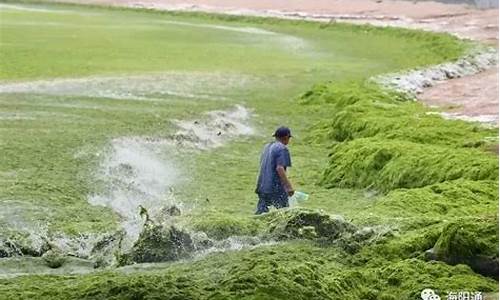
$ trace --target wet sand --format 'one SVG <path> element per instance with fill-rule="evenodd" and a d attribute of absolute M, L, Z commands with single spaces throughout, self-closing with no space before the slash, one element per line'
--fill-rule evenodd
<path fill-rule="evenodd" d="M 498 96 L 499 92 L 498 85 L 499 78 L 498 69 L 491 69 L 484 72 L 471 76 L 455 79 L 426 90 L 418 97 L 427 104 L 448 108 L 447 110 L 451 112 L 457 112 L 461 113 L 465 111 L 469 117 L 482 117 L 498 115 Z M 495 81 L 497 84 L 487 88 L 484 83 L 494 83 Z M 498 123 L 498 116 L 496 116 L 497 121 Z"/>

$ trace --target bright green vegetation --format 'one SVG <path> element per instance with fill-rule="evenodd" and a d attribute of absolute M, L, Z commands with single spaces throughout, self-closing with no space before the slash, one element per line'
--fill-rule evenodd
<path fill-rule="evenodd" d="M 241 104 L 253 111 L 251 125 L 257 132 L 210 151 L 186 151 L 171 158 L 186 179 L 175 189 L 175 197 L 188 208 L 173 220 L 185 228 L 202 231 L 217 241 L 237 234 L 280 239 L 278 244 L 237 251 L 226 251 L 179 262 L 127 266 L 85 275 L 27 275 L 0 281 L 0 297 L 23 299 L 335 299 L 418 299 L 421 289 L 432 288 L 440 292 L 468 290 L 497 291 L 498 281 L 479 274 L 470 260 L 479 255 L 498 260 L 498 183 L 498 157 L 486 150 L 497 141 L 498 131 L 459 121 L 447 121 L 429 113 L 428 109 L 400 94 L 386 91 L 366 81 L 369 76 L 456 59 L 470 46 L 447 35 L 397 29 L 252 18 L 48 4 L 0 4 L 0 79 L 2 83 L 23 82 L 24 88 L 0 93 L 0 237 L 28 243 L 30 231 L 39 224 L 47 224 L 48 235 L 108 232 L 118 228 L 120 218 L 109 208 L 89 205 L 88 198 L 103 188 L 95 176 L 113 138 L 137 136 L 166 137 L 176 130 L 174 119 L 197 119 L 205 112 Z M 297 189 L 311 193 L 310 201 L 302 204 L 306 209 L 253 217 L 257 199 L 253 193 L 260 150 L 278 124 L 285 124 L 293 128 L 291 179 Z M 108 76 L 116 79 L 108 85 L 50 85 L 40 92 L 29 81 L 79 77 L 85 83 L 91 77 Z M 45 257 L 30 262 L 66 267 L 73 259 L 63 260 L 57 252 L 48 252 Z M 145 259 L 143 246 L 131 254 L 139 261 L 173 254 L 162 248 Z M 433 248 L 440 262 L 427 262 L 425 251 Z M 159 227 L 151 237 L 150 242 L 161 241 L 165 235 Z M 470 245 L 467 251 L 457 250 L 456 245 Z M 462 260 L 451 262 L 457 251 Z M 1 268 L 13 267 L 4 261 Z M 329 214 L 343 215 L 332 219 Z"/>
<path fill-rule="evenodd" d="M 257 235 L 267 228 L 263 226 L 259 220 L 238 216 L 232 216 L 229 214 L 221 214 L 213 213 L 215 214 L 210 214 L 203 218 L 193 218 L 189 220 L 189 225 L 195 230 L 205 232 L 209 238 L 220 240 L 233 236 L 253 236 Z"/>
<path fill-rule="evenodd" d="M 416 143 L 438 145 L 474 148 L 487 146 L 491 142 L 497 142 L 497 130 L 487 130 L 476 125 L 459 121 L 445 120 L 420 104 L 413 101 L 407 95 L 387 90 L 381 89 L 372 83 L 346 82 L 348 83 L 324 84 L 319 84 L 301 96 L 301 102 L 304 104 L 322 106 L 332 106 L 333 115 L 330 121 L 323 121 L 316 125 L 316 138 L 320 137 L 338 142 L 348 141 L 357 138 L 377 137 L 378 138 L 404 140 Z"/>
<path fill-rule="evenodd" d="M 397 188 L 413 188 L 461 178 L 475 180 L 498 180 L 498 157 L 490 153 L 483 151 L 493 141 L 497 141 L 497 130 L 485 129 L 472 124 L 456 121 L 448 121 L 427 112 L 421 104 L 412 102 L 399 93 L 382 90 L 371 84 L 354 84 L 330 84 L 316 86 L 313 90 L 304 94 L 301 99 L 305 105 L 319 105 L 330 108 L 333 112 L 332 121 L 323 121 L 317 125 L 316 133 L 321 139 L 334 142 L 329 164 L 324 173 L 322 182 L 329 186 L 363 188 L 371 188 L 384 193 Z"/>
<path fill-rule="evenodd" d="M 465 264 L 480 274 L 497 278 L 498 264 L 498 156 L 486 150 L 490 143 L 497 141 L 497 131 L 459 122 L 446 121 L 428 114 L 420 104 L 409 102 L 404 95 L 380 89 L 370 84 L 330 84 L 318 86 L 301 96 L 302 104 L 329 107 L 333 113 L 331 120 L 323 121 L 316 125 L 316 135 L 312 141 L 332 143 L 329 161 L 320 183 L 328 187 L 340 187 L 363 188 L 384 194 L 365 206 L 364 212 L 353 216 L 355 223 L 369 225 L 393 226 L 397 232 L 394 237 L 364 247 L 353 257 L 369 264 L 381 265 L 389 260 L 401 267 L 401 259 L 440 260 L 452 265 Z M 401 286 L 404 276 L 388 284 Z"/>
<path fill-rule="evenodd" d="M 339 24 L 331 25 L 272 19 L 179 13 L 157 12 L 146 10 L 83 8 L 77 6 L 51 6 L 48 11 L 39 10 L 2 8 L 2 54 L 0 79 L 46 78 L 116 73 L 162 71 L 169 70 L 240 71 L 265 75 L 296 75 L 305 72 L 328 72 L 328 79 L 366 76 L 413 66 L 432 64 L 459 57 L 465 47 L 450 36 L 395 29 L 387 29 Z M 257 34 L 203 26 L 208 25 L 257 28 L 261 30 L 270 30 L 289 35 Z M 12 42 L 19 38 L 19 32 L 29 43 Z M 71 53 L 64 49 L 72 49 Z"/>
<path fill-rule="evenodd" d="M 443 233 L 440 237 L 435 246 L 436 254 L 439 256 L 446 256 L 471 257 L 477 255 L 495 256 L 498 252 L 498 228 L 492 220 L 482 220 L 482 222 L 469 222 L 461 224 L 455 223 L 449 224 L 443 231 Z M 482 224 L 483 221 L 487 224 Z"/>
<path fill-rule="evenodd" d="M 486 180 L 476 181 L 460 179 L 431 185 L 422 188 L 404 189 L 398 189 L 390 192 L 385 196 L 377 200 L 368 211 L 374 217 L 369 221 L 382 224 L 387 221 L 383 218 L 392 218 L 397 223 L 404 225 L 418 224 L 422 222 L 435 222 L 439 220 L 451 220 L 457 218 L 474 219 L 480 216 L 492 217 L 496 215 L 494 208 L 498 205 L 498 182 Z M 357 219 L 362 220 L 368 215 L 364 212 L 361 216 L 357 216 Z M 376 221 L 377 216 L 383 216 L 381 220 Z"/>
<path fill-rule="evenodd" d="M 392 264 L 388 262 L 375 267 L 362 263 L 345 268 L 346 259 L 334 248 L 318 247 L 305 242 L 293 242 L 284 244 L 234 252 L 213 254 L 203 259 L 187 263 L 162 264 L 134 270 L 134 266 L 115 272 L 102 272 L 78 277 L 72 276 L 40 276 L 20 277 L 3 282 L 2 289 L 9 291 L 7 296 L 18 298 L 38 297 L 60 299 L 135 299 L 139 298 L 186 299 L 335 299 L 415 299 L 424 288 L 438 288 L 444 291 L 465 288 L 487 292 L 497 289 L 497 281 L 482 278 L 463 265 L 451 266 L 441 263 L 429 264 L 417 259 L 407 259 Z M 24 292 L 16 288 L 20 286 L 24 287 Z"/>
<path fill-rule="evenodd" d="M 348 299 L 416 299 L 422 289 L 431 287 L 440 291 L 455 290 L 463 287 L 486 292 L 496 290 L 497 282 L 477 275 L 464 265 L 451 266 L 441 262 L 428 263 L 416 258 L 403 258 L 409 254 L 400 252 L 392 257 L 382 251 L 390 248 L 386 241 L 393 240 L 389 235 L 379 235 L 372 238 L 372 242 L 376 240 L 375 248 L 365 248 L 357 254 L 351 256 L 342 250 L 343 244 L 331 244 L 328 239 L 350 231 L 348 223 L 336 221 L 324 215 L 303 210 L 283 213 L 275 212 L 258 218 L 263 222 L 271 224 L 271 234 L 300 238 L 293 229 L 302 221 L 309 225 L 316 224 L 318 239 L 306 240 L 294 240 L 274 245 L 235 252 L 215 253 L 194 261 L 133 266 L 126 267 L 114 272 L 102 272 L 81 276 L 40 276 L 20 277 L 4 282 L 3 288 L 13 297 L 42 296 L 46 298 L 83 299 L 125 299 L 161 297 L 167 299 L 283 299 L 287 297 L 294 299 L 337 299 L 341 297 Z M 439 234 L 432 236 L 422 238 L 407 239 L 398 246 L 406 245 L 408 251 L 411 244 L 417 249 L 417 244 L 437 238 Z M 15 286 L 23 286 L 27 291 L 18 291 Z"/>
<path fill-rule="evenodd" d="M 420 187 L 435 183 L 461 178 L 475 180 L 498 180 L 498 161 L 495 156 L 476 150 L 464 150 L 447 147 L 421 144 L 405 141 L 370 138 L 368 139 L 360 139 L 339 145 L 334 148 L 330 163 L 325 173 L 323 182 L 329 185 L 343 187 L 372 188 L 385 192 L 398 188 L 411 188 Z"/>

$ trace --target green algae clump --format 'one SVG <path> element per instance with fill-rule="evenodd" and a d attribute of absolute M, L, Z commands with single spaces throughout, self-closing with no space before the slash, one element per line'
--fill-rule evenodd
<path fill-rule="evenodd" d="M 483 128 L 478 125 L 456 120 L 447 120 L 422 105 L 406 95 L 381 88 L 371 83 L 350 82 L 339 84 L 324 84 L 316 86 L 310 91 L 302 96 L 301 102 L 307 104 L 321 104 L 331 108 L 331 117 L 327 120 L 320 121 L 313 130 L 313 139 L 340 142 L 348 141 L 358 138 L 377 137 L 383 139 L 394 139 L 405 140 L 417 143 L 471 148 L 482 147 L 498 141 L 498 129 Z"/>
<path fill-rule="evenodd" d="M 498 141 L 498 129 L 483 128 L 477 125 L 461 121 L 445 120 L 419 103 L 415 103 L 410 96 L 382 88 L 371 82 L 345 82 L 320 84 L 301 96 L 300 102 L 307 105 L 320 105 L 331 113 L 328 119 L 320 121 L 314 128 L 310 139 L 322 142 L 329 142 L 333 145 L 329 162 L 323 174 L 322 183 L 328 187 L 355 188 L 372 188 L 385 192 L 399 188 L 416 188 L 440 182 L 462 178 L 473 180 L 498 180 L 498 158 L 484 151 Z"/>
<path fill-rule="evenodd" d="M 264 224 L 257 220 L 249 217 L 233 216 L 226 214 L 214 213 L 216 214 L 207 214 L 203 216 L 197 216 L 192 219 L 192 223 L 190 225 L 196 231 L 200 231 L 206 233 L 209 238 L 219 240 L 227 238 L 231 236 L 243 236 L 258 235 L 263 229 Z"/>
<path fill-rule="evenodd" d="M 269 233 L 278 239 L 292 239 L 296 238 L 309 239 L 321 239 L 331 241 L 338 239 L 345 234 L 351 234 L 356 231 L 356 227 L 349 222 L 338 216 L 334 217 L 323 212 L 304 209 L 289 209 L 275 212 L 265 217 L 270 218 L 269 225 Z"/>
<path fill-rule="evenodd" d="M 370 207 L 370 212 L 387 217 L 396 218 L 400 218 L 407 224 L 414 222 L 418 223 L 417 216 L 421 220 L 425 218 L 431 218 L 437 220 L 441 220 L 449 218 L 462 218 L 463 216 L 492 214 L 491 213 L 498 210 L 499 188 L 498 181 L 488 180 L 480 180 L 476 181 L 463 179 L 459 179 L 435 184 L 420 188 L 406 189 L 399 189 L 393 190 L 383 197 L 376 200 Z"/>
<path fill-rule="evenodd" d="M 498 220 L 491 220 L 487 221 L 483 220 L 478 220 L 478 222 L 456 222 L 448 224 L 444 229 L 440 237 L 435 246 L 435 251 L 438 256 L 451 255 L 451 256 L 466 257 L 476 255 L 498 256 Z"/>
<path fill-rule="evenodd" d="M 428 253 L 428 258 L 440 260 L 453 265 L 458 264 L 467 264 L 475 271 L 480 274 L 498 279 L 498 232 L 498 219 L 479 219 L 475 221 L 459 221 L 448 224 L 443 230 L 439 238 L 433 248 Z"/>
<path fill-rule="evenodd" d="M 407 95 L 381 88 L 369 82 L 349 82 L 345 83 L 329 83 L 318 85 L 300 97 L 301 104 L 320 107 L 330 113 L 313 127 L 309 141 L 330 145 L 330 157 L 320 181 L 326 188 L 360 188 L 382 193 L 362 211 L 353 216 L 355 224 L 386 228 L 387 236 L 376 233 L 367 240 L 357 244 L 349 243 L 349 238 L 341 238 L 338 242 L 347 242 L 344 248 L 352 265 L 360 267 L 359 274 L 355 271 L 336 277 L 341 287 L 339 291 L 345 297 L 352 295 L 357 299 L 415 299 L 424 288 L 433 288 L 440 292 L 468 287 L 472 290 L 495 291 L 498 283 L 482 276 L 498 279 L 498 157 L 487 151 L 493 144 L 498 143 L 498 130 L 460 121 L 445 120 Z"/>
<path fill-rule="evenodd" d="M 66 262 L 66 258 L 63 253 L 57 250 L 49 250 L 42 255 L 42 258 L 44 262 L 48 267 L 53 268 L 55 269 L 60 267 Z"/>
<path fill-rule="evenodd" d="M 372 188 L 384 192 L 399 188 L 417 188 L 432 184 L 461 178 L 473 180 L 498 180 L 498 158 L 474 149 L 459 149 L 441 146 L 420 144 L 406 141 L 371 138 L 363 138 L 339 144 L 333 148 L 331 159 L 324 173 L 322 183 L 329 187 Z"/>
<path fill-rule="evenodd" d="M 485 278 L 475 273 L 468 267 L 463 265 L 451 266 L 441 262 L 427 262 L 414 258 L 412 259 L 407 259 L 396 262 L 389 262 L 385 266 L 374 272 L 376 274 L 377 286 L 381 292 L 385 291 L 397 296 L 397 299 L 419 299 L 421 291 L 429 287 L 442 297 L 445 297 L 448 291 L 467 290 L 487 292 L 497 290 L 498 284 L 496 281 Z"/>
<path fill-rule="evenodd" d="M 189 257 L 194 250 L 193 240 L 192 242 L 190 235 L 186 232 L 173 226 L 167 226 L 150 224 L 146 224 L 138 239 L 134 244 L 130 252 L 119 255 L 118 260 L 119 264 L 123 265 L 135 263 L 163 262 L 176 260 Z"/>
<path fill-rule="evenodd" d="M 21 256 L 25 256 L 23 255 L 38 257 L 42 256 L 43 254 L 51 249 L 51 247 L 45 239 L 41 239 L 41 243 L 34 243 L 32 238 L 29 232 L 19 232 L 15 230 L 8 229 L 7 232 L 0 233 L 0 258 L 4 257 Z"/>

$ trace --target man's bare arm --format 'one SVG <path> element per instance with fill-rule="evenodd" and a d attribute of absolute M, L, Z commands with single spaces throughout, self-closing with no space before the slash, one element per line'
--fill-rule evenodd
<path fill-rule="evenodd" d="M 281 181 L 285 188 L 285 189 L 289 196 L 292 196 L 294 193 L 293 187 L 287 177 L 285 168 L 283 166 L 279 165 L 276 168 L 276 170 L 279 176 Z"/>

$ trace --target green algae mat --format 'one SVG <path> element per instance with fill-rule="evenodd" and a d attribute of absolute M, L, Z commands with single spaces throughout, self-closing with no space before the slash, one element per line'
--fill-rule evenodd
<path fill-rule="evenodd" d="M 498 142 L 498 130 L 476 124 L 447 120 L 403 94 L 386 90 L 368 81 L 372 76 L 456 60 L 473 46 L 447 35 L 397 29 L 260 18 L 27 2 L 1 1 L 0 6 L 0 259 L 0 299 L 420 299 L 423 289 L 432 289 L 444 299 L 449 293 L 480 292 L 486 296 L 498 291 L 498 157 L 492 150 Z M 283 123 L 291 127 L 295 137 L 290 146 L 293 164 L 289 174 L 297 190 L 307 191 L 311 198 L 297 207 L 253 217 L 257 199 L 253 192 L 261 149 L 275 128 Z"/>

